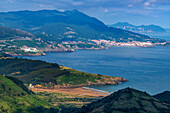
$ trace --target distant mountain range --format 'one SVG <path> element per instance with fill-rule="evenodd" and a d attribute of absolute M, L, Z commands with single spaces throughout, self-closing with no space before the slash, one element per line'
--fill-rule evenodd
<path fill-rule="evenodd" d="M 24 30 L 25 31 L 30 32 L 36 36 L 39 37 L 43 38 L 44 40 L 57 41 L 86 41 L 90 39 L 104 39 L 109 40 L 122 41 L 126 42 L 131 40 L 136 41 L 149 41 L 154 42 L 165 41 L 159 39 L 151 38 L 148 36 L 119 29 L 111 27 L 106 26 L 104 23 L 93 17 L 89 17 L 89 16 L 77 10 L 68 11 L 62 12 L 55 10 L 42 10 L 38 11 L 26 11 L 6 12 L 1 12 L 0 15 L 0 25 L 16 29 Z"/>
<path fill-rule="evenodd" d="M 112 94 L 111 95 L 99 100 L 95 102 L 93 102 L 85 106 L 84 106 L 80 109 L 73 112 L 74 113 L 169 113 L 170 111 L 170 104 L 160 101 L 145 92 L 142 92 L 134 89 L 128 88 L 120 90 L 119 91 Z M 170 95 L 169 96 L 166 97 L 169 97 Z M 166 99 L 165 97 L 164 99 Z"/>
<path fill-rule="evenodd" d="M 167 31 L 163 28 L 159 26 L 155 25 L 143 25 L 137 26 L 130 24 L 126 22 L 118 22 L 118 23 L 111 25 L 109 25 L 109 26 L 122 29 L 125 30 L 136 32 L 147 33 L 152 33 L 161 32 L 165 32 Z"/>

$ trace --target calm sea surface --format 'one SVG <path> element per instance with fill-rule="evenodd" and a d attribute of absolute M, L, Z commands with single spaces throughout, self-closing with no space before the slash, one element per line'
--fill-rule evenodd
<path fill-rule="evenodd" d="M 89 88 L 93 88 L 110 92 L 113 92 L 126 87 L 130 87 L 145 91 L 146 91 L 151 94 L 155 94 L 166 90 L 170 90 L 170 47 L 164 47 L 146 48 L 124 47 L 111 47 L 110 49 L 106 50 L 77 50 L 77 52 L 65 53 L 46 53 L 47 55 L 46 56 L 34 57 L 23 57 L 25 58 L 42 60 L 53 63 L 58 63 L 58 64 L 73 68 L 74 69 L 91 73 L 102 74 L 112 76 L 118 76 L 126 78 L 130 82 L 123 83 L 119 85 L 115 86 L 94 86 Z M 169 40 L 170 42 L 170 35 L 165 36 L 161 37 L 159 34 L 159 38 L 163 38 Z"/>

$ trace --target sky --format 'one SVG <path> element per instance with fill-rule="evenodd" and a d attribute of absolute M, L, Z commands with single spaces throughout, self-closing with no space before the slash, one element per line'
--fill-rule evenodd
<path fill-rule="evenodd" d="M 159 25 L 165 28 L 170 28 L 170 0 L 0 0 L 0 12 L 16 11 L 23 10 L 36 10 L 49 9 L 53 10 L 55 9 L 60 11 L 71 10 L 76 9 L 88 15 L 96 18 L 100 20 L 106 24 L 114 24 L 118 22 L 128 22 L 135 25 L 140 25 L 142 24 L 147 25 L 152 24 Z"/>

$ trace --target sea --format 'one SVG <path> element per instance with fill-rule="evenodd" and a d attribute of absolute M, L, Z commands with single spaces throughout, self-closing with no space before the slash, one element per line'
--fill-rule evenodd
<path fill-rule="evenodd" d="M 152 95 L 168 90 L 170 91 L 170 47 L 158 47 L 148 48 L 126 47 L 110 47 L 109 49 L 105 50 L 78 50 L 75 52 L 52 52 L 46 53 L 46 56 L 30 57 L 24 57 L 24 58 L 40 60 L 46 61 L 52 63 L 56 63 L 78 70 L 90 73 L 101 74 L 105 75 L 112 76 L 122 77 L 128 80 L 128 82 L 121 83 L 120 85 L 116 85 L 114 86 L 110 85 L 98 86 L 93 86 L 89 87 L 97 90 L 101 90 L 106 91 L 111 93 L 124 88 L 128 87 L 133 88 L 144 91 Z M 165 39 L 170 42 L 170 31 L 169 29 L 167 33 L 147 34 L 148 35 L 156 38 L 160 38 Z"/>

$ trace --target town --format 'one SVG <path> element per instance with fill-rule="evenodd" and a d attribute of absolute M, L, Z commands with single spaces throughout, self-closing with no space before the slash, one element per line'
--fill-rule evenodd
<path fill-rule="evenodd" d="M 166 44 L 166 42 L 160 43 L 151 43 L 150 41 L 144 42 L 137 41 L 127 42 L 119 42 L 107 40 L 92 40 L 90 41 L 97 43 L 95 44 L 100 44 L 108 46 L 118 46 L 133 47 L 154 47 L 158 45 L 162 45 L 162 46 Z"/>

